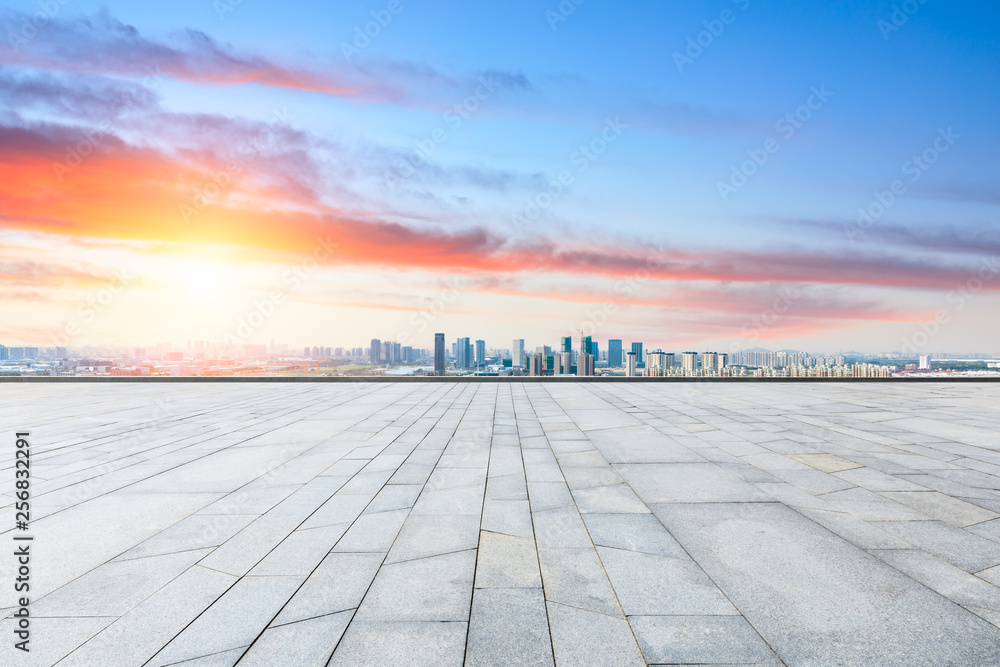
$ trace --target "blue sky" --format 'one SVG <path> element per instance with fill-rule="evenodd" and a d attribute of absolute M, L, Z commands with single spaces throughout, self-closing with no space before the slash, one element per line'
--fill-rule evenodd
<path fill-rule="evenodd" d="M 435 303 L 443 284 L 461 283 L 461 302 L 440 313 L 433 325 L 499 345 L 514 336 L 542 345 L 585 325 L 596 338 L 642 339 L 655 346 L 790 347 L 820 351 L 900 349 L 944 308 L 949 320 L 921 350 L 990 351 L 998 322 L 997 277 L 985 274 L 998 244 L 997 122 L 1000 56 L 994 28 L 1000 11 L 993 3 L 893 2 L 584 2 L 558 21 L 559 2 L 407 2 L 370 43 L 346 59 L 342 48 L 390 2 L 284 4 L 247 0 L 220 14 L 221 4 L 206 0 L 164 3 L 70 2 L 15 51 L 0 45 L 5 83 L 44 93 L 4 95 L 5 129 L 32 137 L 6 157 L 8 164 L 51 163 L 41 137 L 84 132 L 100 119 L 83 117 L 84 92 L 140 85 L 143 64 L 166 64 L 152 101 L 112 127 L 122 146 L 102 145 L 89 170 L 100 183 L 112 183 L 121 150 L 154 161 L 172 176 L 156 192 L 197 191 L 200 179 L 281 111 L 276 139 L 203 218 L 213 222 L 203 237 L 158 221 L 164 211 L 137 210 L 131 223 L 83 206 L 88 194 L 61 182 L 43 193 L 3 192 L 7 247 L 88 243 L 101 246 L 88 262 L 61 249 L 30 267 L 8 261 L 6 304 L 28 323 L 0 333 L 11 340 L 52 336 L 96 279 L 73 280 L 72 270 L 99 277 L 112 264 L 150 271 L 138 288 L 79 340 L 143 339 L 166 330 L 173 338 L 221 338 L 271 285 L 256 279 L 297 261 L 319 228 L 340 236 L 342 249 L 254 337 L 351 344 L 373 337 L 431 337 L 411 321 Z M 147 180 L 92 195 L 106 211 L 135 207 L 154 184 Z M 169 277 L 193 261 L 217 288 L 192 304 L 188 288 L 179 291 Z M 852 234 L 860 207 L 869 208 L 898 179 L 906 188 L 864 233 Z M 573 179 L 526 227 L 513 222 L 563 171 Z M 752 341 L 746 324 L 773 309 L 774 296 L 790 289 L 802 296 Z M 388 188 L 385 178 L 420 142 L 435 149 L 413 175 Z M 17 34 L 35 2 L 8 2 L 1 16 L 5 34 Z M 135 324 L 143 289 L 170 305 L 144 328 Z M 621 129 L 593 160 L 580 161 L 578 150 L 600 138 L 609 120 Z M 448 110 L 470 99 L 478 107 L 457 125 Z M 936 159 L 914 179 L 912 158 L 926 152 Z M 651 253 L 657 268 L 631 292 L 622 287 L 642 276 Z M 983 280 L 958 309 L 954 291 Z M 481 100 L 470 98 L 484 80 L 498 82 Z M 737 188 L 733 168 L 754 172 Z M 781 119 L 799 113 L 793 133 Z M 171 250 L 148 261 L 158 243 Z"/>

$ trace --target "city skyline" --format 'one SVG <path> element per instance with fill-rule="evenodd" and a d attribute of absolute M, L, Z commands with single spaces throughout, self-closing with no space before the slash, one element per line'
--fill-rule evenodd
<path fill-rule="evenodd" d="M 729 350 L 734 348 L 975 353 L 992 350 L 1000 320 L 1000 271 L 995 164 L 1000 134 L 993 117 L 1000 92 L 1000 50 L 991 31 L 1000 11 L 993 3 L 914 3 L 910 12 L 891 0 L 824 6 L 778 7 L 746 0 L 690 5 L 642 1 L 627 4 L 509 2 L 500 7 L 392 0 L 336 6 L 310 2 L 297 12 L 265 4 L 179 0 L 168 5 L 81 1 L 69 4 L 11 0 L 0 17 L 0 342 L 9 345 L 75 346 L 203 339 L 262 345 L 273 338 L 304 346 L 320 339 L 361 342 L 374 334 L 427 347 L 435 331 L 467 332 L 497 340 L 556 341 L 566 334 L 641 340 L 650 348 Z"/>

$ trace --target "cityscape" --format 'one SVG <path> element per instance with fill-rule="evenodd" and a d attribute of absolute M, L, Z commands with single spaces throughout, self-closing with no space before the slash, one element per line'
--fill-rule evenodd
<path fill-rule="evenodd" d="M 603 344 L 591 336 L 562 337 L 558 345 L 527 346 L 524 338 L 513 340 L 506 348 L 487 344 L 486 340 L 463 337 L 448 341 L 445 333 L 435 334 L 433 345 L 425 348 L 372 338 L 367 347 L 291 346 L 284 344 L 237 344 L 190 341 L 184 346 L 162 343 L 147 347 L 90 346 L 81 348 L 0 345 L 0 376 L 213 377 L 238 376 L 309 376 L 313 377 L 432 376 L 528 377 L 723 378 L 855 378 L 1000 377 L 1000 354 L 955 354 L 943 353 L 911 355 L 901 352 L 879 354 L 845 353 L 827 354 L 757 348 L 720 351 L 669 351 L 647 348 L 643 343 L 608 338 Z"/>

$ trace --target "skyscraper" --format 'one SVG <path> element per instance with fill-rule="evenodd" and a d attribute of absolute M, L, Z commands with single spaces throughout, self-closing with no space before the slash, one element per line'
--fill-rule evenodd
<path fill-rule="evenodd" d="M 580 354 L 591 354 L 593 345 L 592 344 L 592 336 L 581 336 Z"/>
<path fill-rule="evenodd" d="M 524 339 L 514 339 L 512 347 L 512 368 L 523 368 L 524 364 Z"/>
<path fill-rule="evenodd" d="M 544 347 L 538 347 L 533 355 L 530 356 L 529 361 L 529 376 L 542 376 L 545 364 L 545 360 Z"/>
<path fill-rule="evenodd" d="M 370 345 L 369 357 L 370 361 L 373 365 L 380 365 L 382 358 L 381 341 L 378 339 L 372 339 Z"/>
<path fill-rule="evenodd" d="M 685 375 L 695 375 L 697 370 L 697 358 L 698 356 L 696 352 L 684 352 L 682 355 L 682 370 Z"/>
<path fill-rule="evenodd" d="M 569 352 L 570 354 L 572 351 L 572 336 L 567 336 L 561 338 L 561 347 L 560 352 L 565 353 Z"/>
<path fill-rule="evenodd" d="M 475 345 L 475 359 L 477 368 L 481 368 L 485 367 L 485 355 L 486 357 L 485 348 L 485 340 L 476 340 Z"/>
<path fill-rule="evenodd" d="M 456 368 L 470 368 L 472 365 L 472 361 L 471 357 L 472 347 L 470 343 L 470 338 L 466 337 L 462 338 L 458 338 L 455 344 Z"/>
<path fill-rule="evenodd" d="M 611 339 L 608 343 L 608 363 L 609 367 L 616 368 L 622 367 L 623 363 L 623 354 L 622 339 Z"/>
<path fill-rule="evenodd" d="M 643 343 L 639 342 L 632 342 L 632 352 L 636 354 L 636 361 L 637 367 L 644 367 L 645 361 L 643 350 Z"/>
<path fill-rule="evenodd" d="M 441 376 L 445 375 L 445 333 L 435 333 L 435 344 L 434 361 L 435 373 Z"/>
<path fill-rule="evenodd" d="M 577 376 L 583 376 L 587 377 L 595 375 L 595 360 L 594 355 L 587 353 L 581 353 L 578 358 L 577 371 Z"/>
<path fill-rule="evenodd" d="M 719 354 L 712 352 L 704 352 L 701 357 L 702 361 L 701 366 L 703 375 L 713 375 L 718 373 L 719 369 Z"/>
<path fill-rule="evenodd" d="M 638 375 L 637 368 L 637 354 L 633 351 L 628 353 L 627 352 L 626 371 L 626 377 L 635 377 Z"/>

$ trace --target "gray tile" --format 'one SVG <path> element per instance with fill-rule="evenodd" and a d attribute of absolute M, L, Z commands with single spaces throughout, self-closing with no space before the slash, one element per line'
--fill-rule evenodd
<path fill-rule="evenodd" d="M 600 559 L 592 546 L 585 549 L 539 549 L 538 554 L 546 600 L 596 612 L 607 616 L 624 617 Z"/>
<path fill-rule="evenodd" d="M 302 582 L 302 577 L 244 577 L 193 622 L 167 644 L 151 661 L 151 665 L 165 665 L 249 645 L 278 612 Z"/>
<path fill-rule="evenodd" d="M 276 625 L 291 623 L 309 618 L 326 615 L 357 608 L 368 589 L 383 561 L 382 554 L 358 553 L 330 553 L 307 579 L 288 602 L 274 621 Z"/>
<path fill-rule="evenodd" d="M 195 566 L 155 593 L 105 629 L 62 661 L 60 665 L 71 667 L 87 667 L 97 664 L 118 664 L 122 665 L 143 664 L 237 581 L 236 577 Z"/>
<path fill-rule="evenodd" d="M 476 551 L 472 550 L 398 563 L 384 565 L 377 574 L 355 617 L 357 621 L 374 622 L 423 621 L 468 621 L 473 587 Z"/>
<path fill-rule="evenodd" d="M 596 513 L 649 513 L 650 511 L 628 486 L 624 484 L 616 484 L 612 486 L 601 486 L 590 488 L 576 489 L 572 491 L 575 500 L 579 511 L 583 514 Z"/>
<path fill-rule="evenodd" d="M 588 514 L 583 517 L 594 544 L 602 546 L 679 558 L 687 558 L 687 554 L 666 530 L 655 516 L 648 514 Z"/>
<path fill-rule="evenodd" d="M 736 476 L 711 463 L 676 463 L 672 464 L 617 465 L 616 470 L 646 504 L 673 502 L 681 503 L 730 502 L 774 502 L 774 499 Z"/>
<path fill-rule="evenodd" d="M 805 664 L 974 664 L 992 660 L 1000 651 L 1000 630 L 960 608 L 781 504 L 729 504 L 695 505 L 676 504 L 653 507 L 657 515 L 786 663 Z M 850 642 L 840 641 L 847 632 L 852 638 Z"/>
<path fill-rule="evenodd" d="M 525 500 L 492 500 L 488 498 L 484 504 L 481 526 L 483 530 L 491 532 L 505 534 L 533 539 L 534 534 L 529 502 L 525 493 Z"/>
<path fill-rule="evenodd" d="M 626 616 L 639 615 L 731 615 L 739 613 L 698 565 L 688 558 L 678 558 L 603 547 L 597 547 L 598 554 Z"/>
<path fill-rule="evenodd" d="M 541 589 L 477 589 L 474 594 L 466 653 L 466 665 L 554 665 L 545 601 Z"/>
<path fill-rule="evenodd" d="M 480 521 L 478 517 L 466 515 L 447 516 L 441 515 L 419 515 L 408 517 L 393 544 L 386 559 L 387 564 L 471 549 L 475 549 L 479 541 Z"/>
<path fill-rule="evenodd" d="M 998 514 L 962 500 L 934 491 L 924 491 L 918 492 L 885 492 L 881 495 L 913 508 L 929 516 L 957 527 L 964 527 L 999 518 Z"/>
<path fill-rule="evenodd" d="M 556 603 L 551 601 L 547 603 L 554 656 L 557 665 L 575 666 L 608 665 L 641 667 L 646 664 L 627 621 L 623 618 L 617 618 L 596 612 Z"/>
<path fill-rule="evenodd" d="M 207 549 L 104 564 L 52 593 L 32 602 L 31 612 L 34 617 L 120 617 L 187 570 L 208 553 Z"/>
<path fill-rule="evenodd" d="M 354 620 L 349 626 L 329 663 L 330 667 L 353 667 L 357 665 L 406 665 L 436 667 L 462 666 L 464 657 L 468 622 L 375 622 Z"/>
<path fill-rule="evenodd" d="M 534 541 L 530 539 L 482 531 L 478 547 L 478 554 L 475 578 L 475 587 L 480 588 L 538 588 L 542 586 L 537 555 Z"/>
<path fill-rule="evenodd" d="M 941 560 L 935 556 L 919 550 L 893 550 L 877 551 L 870 552 L 880 559 L 952 601 L 963 606 L 973 606 L 1000 612 L 1000 588 Z"/>
<path fill-rule="evenodd" d="M 647 661 L 651 664 L 713 664 L 726 663 L 781 664 L 773 652 L 746 620 L 741 616 L 630 616 L 629 622 Z"/>
<path fill-rule="evenodd" d="M 920 547 L 969 572 L 974 572 L 1000 564 L 1000 544 L 985 539 L 941 522 L 935 521 L 916 522 L 886 521 L 875 524 L 915 546 Z"/>
<path fill-rule="evenodd" d="M 365 513 L 360 516 L 337 543 L 333 550 L 337 552 L 364 552 L 385 553 L 389 550 L 410 511 L 405 509 L 370 514 Z"/>
<path fill-rule="evenodd" d="M 284 625 L 270 627 L 252 644 L 238 664 L 250 667 L 269 667 L 273 665 L 294 665 L 298 667 L 324 667 L 331 656 L 335 647 L 346 629 L 351 619 L 351 612 L 342 612 L 334 614 L 322 616 Z"/>

